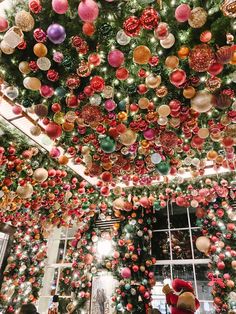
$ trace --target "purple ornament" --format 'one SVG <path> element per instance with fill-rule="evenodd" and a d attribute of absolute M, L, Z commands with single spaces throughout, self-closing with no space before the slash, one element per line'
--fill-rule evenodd
<path fill-rule="evenodd" d="M 145 130 L 143 133 L 144 138 L 147 140 L 154 140 L 156 134 L 154 129 L 148 128 L 150 129 Z"/>
<path fill-rule="evenodd" d="M 60 44 L 64 41 L 66 37 L 66 33 L 64 27 L 59 24 L 55 24 L 57 23 L 50 25 L 47 30 L 47 35 L 50 41 L 55 44 Z"/>

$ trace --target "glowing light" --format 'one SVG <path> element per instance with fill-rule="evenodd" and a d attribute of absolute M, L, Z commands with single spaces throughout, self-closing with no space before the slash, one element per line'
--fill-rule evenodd
<path fill-rule="evenodd" d="M 113 251 L 112 243 L 111 240 L 101 239 L 97 242 L 97 254 L 98 254 L 100 258 L 108 256 L 111 256 Z"/>

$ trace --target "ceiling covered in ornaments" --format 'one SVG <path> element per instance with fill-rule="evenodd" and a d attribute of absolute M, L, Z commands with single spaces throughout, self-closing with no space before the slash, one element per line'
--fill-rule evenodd
<path fill-rule="evenodd" d="M 158 182 L 174 180 L 180 183 L 186 178 L 190 178 L 235 170 L 236 112 L 235 92 L 236 80 L 236 48 L 233 35 L 236 27 L 234 10 L 229 1 L 208 2 L 203 8 L 197 1 L 191 1 L 188 5 L 170 1 L 101 1 L 97 3 L 91 0 L 62 2 L 58 7 L 58 1 L 13 1 L 18 13 L 9 10 L 9 18 L 0 18 L 1 48 L 0 72 L 2 79 L 2 100 L 0 104 L 0 115 L 14 126 L 47 150 L 50 157 L 69 167 L 92 185 L 103 186 L 150 185 Z M 10 1 L 5 0 L 0 4 L 1 10 L 9 5 Z M 222 34 L 217 31 L 222 26 Z"/>

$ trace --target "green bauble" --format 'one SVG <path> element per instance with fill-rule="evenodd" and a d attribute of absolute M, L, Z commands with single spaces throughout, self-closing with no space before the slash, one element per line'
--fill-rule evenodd
<path fill-rule="evenodd" d="M 128 224 L 126 225 L 124 226 L 126 227 L 124 227 L 126 231 L 126 232 L 131 233 L 133 233 L 135 227 L 133 226 L 135 225 Z"/>
<path fill-rule="evenodd" d="M 169 172 L 170 168 L 170 164 L 168 162 L 164 161 L 163 161 L 158 164 L 156 166 L 157 169 L 161 175 L 167 175 Z"/>
<path fill-rule="evenodd" d="M 33 104 L 33 100 L 26 98 L 22 100 L 21 105 L 26 108 L 30 108 Z"/>
<path fill-rule="evenodd" d="M 114 152 L 116 148 L 116 144 L 114 139 L 113 139 L 108 136 L 106 137 L 101 139 L 100 142 L 100 146 L 102 150 L 106 153 L 110 153 Z"/>
<path fill-rule="evenodd" d="M 160 202 L 159 201 L 155 201 L 153 205 L 154 210 L 159 211 L 160 209 Z"/>
<path fill-rule="evenodd" d="M 123 100 L 119 102 L 118 105 L 119 109 L 123 111 L 127 108 L 126 107 L 127 101 Z"/>
<path fill-rule="evenodd" d="M 84 210 L 89 208 L 90 203 L 88 202 L 84 202 L 82 205 L 82 209 L 84 209 Z"/>
<path fill-rule="evenodd" d="M 55 95 L 59 97 L 64 97 L 66 95 L 67 91 L 62 87 L 57 87 L 55 91 Z"/>

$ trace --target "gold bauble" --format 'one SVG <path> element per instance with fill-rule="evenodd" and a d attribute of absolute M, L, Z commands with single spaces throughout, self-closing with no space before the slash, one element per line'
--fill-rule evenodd
<path fill-rule="evenodd" d="M 138 104 L 140 109 L 147 109 L 149 105 L 150 104 L 149 99 L 148 99 L 144 97 L 143 97 L 139 99 Z"/>
<path fill-rule="evenodd" d="M 33 192 L 33 188 L 31 184 L 28 183 L 24 186 L 18 186 L 16 192 L 19 197 L 24 199 L 29 198 L 32 196 Z"/>
<path fill-rule="evenodd" d="M 174 56 L 168 56 L 165 61 L 165 66 L 168 68 L 173 69 L 177 68 L 179 64 L 179 60 L 178 57 Z"/>
<path fill-rule="evenodd" d="M 133 52 L 133 59 L 135 63 L 140 64 L 146 64 L 148 63 L 150 58 L 151 58 L 151 52 L 149 48 L 146 46 L 142 45 L 137 47 L 136 47 Z"/>
<path fill-rule="evenodd" d="M 183 95 L 186 99 L 190 99 L 194 97 L 196 93 L 196 91 L 194 87 L 190 86 L 186 87 L 183 91 Z"/>
<path fill-rule="evenodd" d="M 232 18 L 236 18 L 236 1 L 234 0 L 224 0 L 221 6 L 221 9 L 224 15 L 229 17 Z"/>
<path fill-rule="evenodd" d="M 15 17 L 15 22 L 16 26 L 18 26 L 21 30 L 25 32 L 29 32 L 29 31 L 33 30 L 35 22 L 33 17 L 30 13 L 23 10 L 17 13 Z"/>
<path fill-rule="evenodd" d="M 191 106 L 196 112 L 200 113 L 204 113 L 210 110 L 214 104 L 215 99 L 213 95 L 206 91 L 202 90 L 196 93 L 195 97 L 191 99 Z"/>
<path fill-rule="evenodd" d="M 230 64 L 235 65 L 236 65 L 236 51 L 234 51 L 233 55 L 230 61 Z"/>
<path fill-rule="evenodd" d="M 206 23 L 207 19 L 207 12 L 201 7 L 195 7 L 191 12 L 191 14 L 188 20 L 189 25 L 193 28 L 200 28 Z"/>
<path fill-rule="evenodd" d="M 47 180 L 48 176 L 48 171 L 46 169 L 42 168 L 39 168 L 35 170 L 33 176 L 34 180 L 41 183 Z"/>
<path fill-rule="evenodd" d="M 35 125 L 31 127 L 30 130 L 31 135 L 35 136 L 39 136 L 41 133 L 41 128 L 39 126 Z"/>
<path fill-rule="evenodd" d="M 24 87 L 30 90 L 36 91 L 40 89 L 41 87 L 41 82 L 38 78 L 34 77 L 26 77 L 23 82 Z"/>
<path fill-rule="evenodd" d="M 45 57 L 47 54 L 48 50 L 46 46 L 42 43 L 38 43 L 34 45 L 33 50 L 35 55 L 40 58 L 41 57 Z"/>
<path fill-rule="evenodd" d="M 198 131 L 198 136 L 203 139 L 207 138 L 209 136 L 209 132 L 208 128 L 200 128 Z"/>
<path fill-rule="evenodd" d="M 65 121 L 62 125 L 63 130 L 66 132 L 72 132 L 74 128 L 74 123 L 71 123 L 66 121 L 66 123 Z"/>
<path fill-rule="evenodd" d="M 184 59 L 189 55 L 190 51 L 190 49 L 186 46 L 181 46 L 177 53 L 180 59 Z"/>
<path fill-rule="evenodd" d="M 29 63 L 27 61 L 23 61 L 19 63 L 19 69 L 22 74 L 27 74 L 31 72 L 31 70 L 29 66 Z"/>
<path fill-rule="evenodd" d="M 169 106 L 167 105 L 161 105 L 158 109 L 158 114 L 162 117 L 167 117 L 170 113 L 171 111 Z"/>
<path fill-rule="evenodd" d="M 207 153 L 207 159 L 210 160 L 216 160 L 217 156 L 218 158 L 218 153 L 216 151 L 212 150 L 211 150 Z"/>
<path fill-rule="evenodd" d="M 147 77 L 145 81 L 145 85 L 146 83 L 147 87 L 155 89 L 154 88 L 160 87 L 159 86 L 161 83 L 161 76 L 153 74 L 151 74 L 148 76 Z"/>
<path fill-rule="evenodd" d="M 130 129 L 127 129 L 124 133 L 120 135 L 119 139 L 122 144 L 126 146 L 129 146 L 135 143 L 137 138 L 137 133 L 136 133 Z"/>
<path fill-rule="evenodd" d="M 0 47 L 2 52 L 5 54 L 9 55 L 14 53 L 15 49 L 11 47 L 3 40 L 4 41 L 1 41 Z"/>
<path fill-rule="evenodd" d="M 159 98 L 163 98 L 164 97 L 168 94 L 168 90 L 166 86 L 160 86 L 158 89 L 157 87 L 156 94 Z"/>

